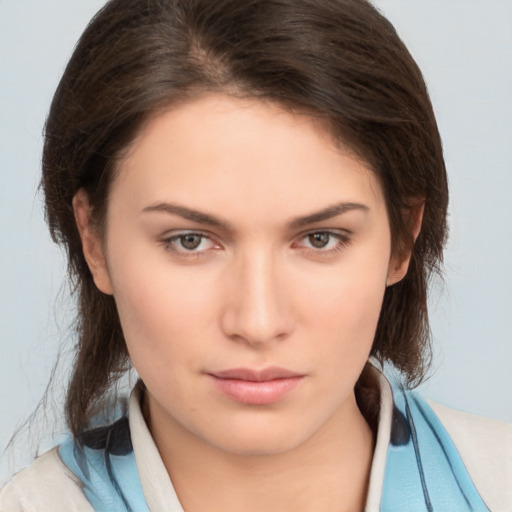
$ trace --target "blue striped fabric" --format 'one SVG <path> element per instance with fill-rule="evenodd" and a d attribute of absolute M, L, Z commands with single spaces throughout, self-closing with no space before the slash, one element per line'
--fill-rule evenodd
<path fill-rule="evenodd" d="M 432 410 L 422 398 L 413 393 L 394 388 L 394 409 L 391 434 L 391 441 L 388 450 L 380 512 L 489 512 L 477 491 L 450 437 Z M 135 461 L 127 416 L 123 417 L 111 425 L 95 429 L 84 434 L 77 443 L 71 439 L 59 446 L 59 453 L 62 460 L 81 481 L 84 493 L 96 512 L 149 512 L 142 489 Z"/>
<path fill-rule="evenodd" d="M 451 438 L 429 405 L 417 394 L 393 388 L 395 408 L 392 431 L 392 441 L 388 449 L 381 507 L 381 512 L 405 511 L 410 512 L 490 512 L 478 493 Z"/>

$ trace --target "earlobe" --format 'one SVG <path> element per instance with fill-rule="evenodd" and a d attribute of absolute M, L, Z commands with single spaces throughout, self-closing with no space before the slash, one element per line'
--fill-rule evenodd
<path fill-rule="evenodd" d="M 406 258 L 402 257 L 400 261 L 397 262 L 395 258 L 392 258 L 389 266 L 387 279 L 386 284 L 387 287 L 391 286 L 397 283 L 403 279 L 407 273 L 412 252 L 411 250 L 409 254 Z"/>
<path fill-rule="evenodd" d="M 112 287 L 108 271 L 104 254 L 103 242 L 95 230 L 91 220 L 91 209 L 87 194 L 82 188 L 75 195 L 73 199 L 73 208 L 75 219 L 81 240 L 83 253 L 96 285 L 99 290 L 106 294 L 113 294 Z"/>
<path fill-rule="evenodd" d="M 412 242 L 406 250 L 392 256 L 388 269 L 388 273 L 386 285 L 390 286 L 402 280 L 407 273 L 409 266 L 415 241 L 420 234 L 424 211 L 425 203 L 425 198 L 416 198 L 410 201 L 408 210 L 404 214 L 405 220 L 412 236 Z"/>

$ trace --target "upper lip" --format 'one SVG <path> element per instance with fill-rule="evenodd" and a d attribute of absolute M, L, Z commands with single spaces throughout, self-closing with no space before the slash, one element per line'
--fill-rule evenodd
<path fill-rule="evenodd" d="M 217 378 L 243 380 L 248 381 L 260 382 L 278 379 L 302 377 L 305 375 L 287 369 L 274 366 L 258 370 L 247 368 L 234 368 L 221 371 L 212 372 L 209 374 Z"/>

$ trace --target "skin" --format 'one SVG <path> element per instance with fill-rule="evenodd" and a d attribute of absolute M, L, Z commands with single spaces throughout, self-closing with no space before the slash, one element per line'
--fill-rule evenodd
<path fill-rule="evenodd" d="M 148 388 L 142 410 L 185 511 L 292 510 L 296 511 L 331 510 L 363 510 L 374 443 L 372 434 L 356 404 L 353 389 L 369 355 L 386 286 L 399 281 L 407 272 L 408 256 L 397 258 L 391 254 L 391 234 L 382 190 L 373 173 L 346 148 L 333 141 L 319 121 L 260 101 L 209 94 L 155 116 L 146 124 L 119 165 L 119 172 L 113 183 L 103 237 L 93 230 L 86 193 L 80 191 L 73 202 L 85 255 L 99 289 L 115 298 L 132 363 Z M 213 383 L 210 373 L 240 367 L 258 370 L 271 366 L 286 368 L 303 376 L 295 389 L 278 401 L 267 405 L 242 403 L 223 394 Z M 326 220 L 293 221 L 347 202 L 353 207 Z M 220 220 L 220 226 L 205 223 L 203 218 L 186 219 L 176 212 L 175 206 L 195 210 Z M 196 249 L 186 249 L 183 243 L 200 241 Z M 183 233 L 205 235 L 185 239 Z M 317 238 L 326 246 L 314 245 Z"/>

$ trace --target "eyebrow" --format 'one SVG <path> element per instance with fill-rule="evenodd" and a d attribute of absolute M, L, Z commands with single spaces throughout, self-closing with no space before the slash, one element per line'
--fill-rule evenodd
<path fill-rule="evenodd" d="M 234 231 L 234 229 L 229 223 L 210 214 L 171 203 L 165 202 L 158 202 L 144 208 L 142 212 L 162 212 L 179 216 L 187 220 L 213 227 L 225 229 L 227 231 Z M 330 219 L 348 212 L 356 210 L 366 213 L 369 211 L 369 207 L 361 203 L 347 202 L 342 202 L 305 216 L 297 217 L 290 221 L 288 225 L 290 229 L 297 229 L 315 223 Z"/>
<path fill-rule="evenodd" d="M 296 218 L 290 222 L 290 228 L 295 229 L 300 228 L 311 224 L 327 220 L 350 211 L 359 210 L 366 214 L 369 210 L 369 207 L 360 203 L 344 202 L 326 208 L 317 212 L 304 216 Z"/>
<path fill-rule="evenodd" d="M 231 226 L 226 222 L 211 215 L 200 211 L 181 206 L 170 203 L 163 202 L 159 202 L 146 207 L 141 211 L 146 212 L 163 212 L 174 215 L 177 215 L 185 219 L 202 224 L 208 225 L 213 227 L 222 228 L 226 230 L 232 230 Z"/>

